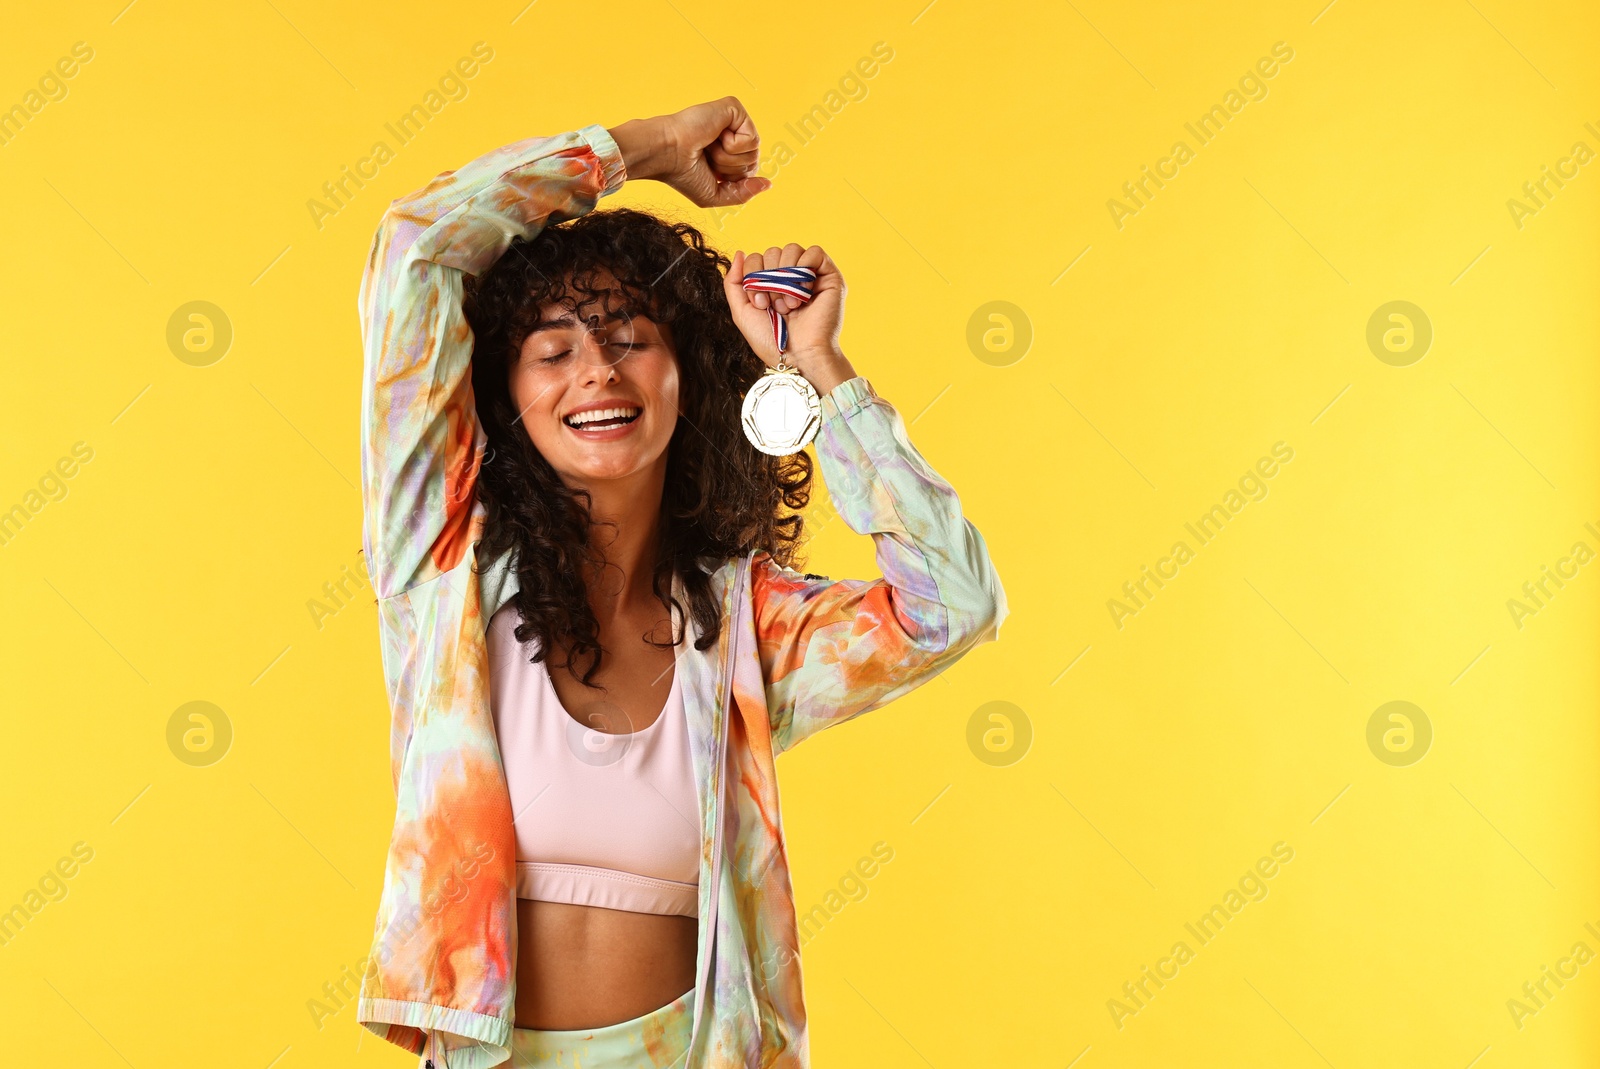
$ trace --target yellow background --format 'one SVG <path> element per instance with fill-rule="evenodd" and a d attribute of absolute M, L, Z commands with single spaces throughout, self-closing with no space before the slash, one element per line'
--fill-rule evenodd
<path fill-rule="evenodd" d="M 11 11 L 0 44 L 0 106 L 10 107 L 78 40 L 96 55 L 0 154 L 5 342 L 0 508 L 11 508 L 79 440 L 95 455 L 0 553 L 5 756 L 0 907 L 19 901 L 80 840 L 95 855 L 0 953 L 3 1050 L 18 1065 L 401 1066 L 410 1057 L 358 1029 L 351 1006 L 316 1024 L 306 1004 L 367 953 L 393 805 L 374 609 L 365 595 L 316 626 L 306 604 L 359 559 L 357 279 L 387 201 L 501 143 L 739 94 L 784 162 L 773 190 L 721 221 L 646 183 L 613 199 L 697 220 L 725 247 L 821 242 L 849 279 L 846 352 L 911 422 L 911 434 L 987 538 L 1011 602 L 1002 638 L 896 705 L 813 741 L 780 762 L 799 909 L 810 909 L 880 840 L 895 856 L 804 948 L 806 987 L 817 1066 L 1588 1066 L 1600 1063 L 1600 963 L 1589 963 L 1519 1028 L 1506 1003 L 1600 924 L 1595 729 L 1598 566 L 1591 563 L 1518 629 L 1505 603 L 1600 525 L 1595 422 L 1600 164 L 1590 163 L 1519 229 L 1505 203 L 1600 125 L 1594 9 L 1578 2 L 1006 3 L 719 5 L 704 0 L 364 5 L 111 2 Z M 306 205 L 479 40 L 496 58 L 320 230 Z M 1135 616 L 1116 628 L 1106 605 L 1280 440 L 1295 458 Z M 1280 40 L 1295 58 L 1121 230 L 1105 203 L 1158 158 Z M 1407 368 L 1380 363 L 1364 342 L 1368 317 L 1390 300 L 1413 301 L 1433 323 L 1432 349 Z M 165 742 L 173 710 L 195 699 L 217 704 L 235 731 L 230 751 L 209 768 L 180 763 Z M 207 368 L 180 363 L 164 339 L 174 309 L 213 301 L 233 323 L 232 349 Z M 1367 719 L 1392 699 L 1424 709 L 1435 735 L 1422 761 L 1394 768 L 1367 748 Z M 1034 335 L 1023 359 L 992 367 L 967 347 L 968 318 L 996 299 L 1023 309 Z M 1034 735 L 1020 762 L 990 766 L 968 749 L 968 718 L 991 700 L 1019 706 Z M 1207 947 L 1184 931 L 1280 840 L 1295 856 Z M 808 145 L 785 131 L 881 40 L 895 54 Z M 1120 1029 L 1106 1004 L 1182 939 L 1196 956 Z M 873 576 L 871 545 L 833 522 L 814 541 L 812 570 Z"/>

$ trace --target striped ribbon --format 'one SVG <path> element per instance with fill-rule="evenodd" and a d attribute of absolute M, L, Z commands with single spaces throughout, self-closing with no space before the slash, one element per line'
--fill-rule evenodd
<path fill-rule="evenodd" d="M 752 272 L 744 276 L 742 284 L 746 292 L 763 292 L 771 294 L 788 296 L 804 304 L 813 298 L 812 286 L 816 278 L 816 272 L 808 267 L 795 266 Z M 774 339 L 778 354 L 784 353 L 788 347 L 789 335 L 785 317 L 774 307 L 769 307 Z"/>

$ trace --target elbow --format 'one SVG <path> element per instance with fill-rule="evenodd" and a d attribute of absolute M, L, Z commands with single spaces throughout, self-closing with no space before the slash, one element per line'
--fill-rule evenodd
<path fill-rule="evenodd" d="M 942 663 L 998 638 L 999 628 L 1009 614 L 1007 595 L 981 536 L 971 527 L 962 549 L 930 557 L 931 590 L 914 596 L 905 587 L 895 591 L 894 610 L 911 646 Z"/>
<path fill-rule="evenodd" d="M 989 580 L 991 595 L 987 604 L 984 632 L 981 641 L 998 640 L 1000 627 L 1009 614 L 1009 606 L 1005 592 L 997 572 L 991 566 Z"/>
<path fill-rule="evenodd" d="M 973 545 L 970 557 L 973 567 L 973 585 L 978 594 L 975 600 L 975 626 L 969 640 L 973 646 L 998 639 L 1000 627 L 1009 614 L 1009 605 L 1005 590 L 983 536 L 973 529 Z"/>
<path fill-rule="evenodd" d="M 946 606 L 946 651 L 964 653 L 975 647 L 997 639 L 1001 625 L 1009 614 L 1008 598 L 999 576 L 985 552 L 980 552 L 974 561 L 975 567 L 968 568 L 956 588 L 960 590 L 960 597 Z"/>
<path fill-rule="evenodd" d="M 998 639 L 1001 625 L 1009 614 L 1009 607 L 1005 591 L 997 573 L 991 566 L 978 586 L 981 595 L 974 599 L 972 606 L 966 616 L 966 624 L 954 637 L 963 648 L 967 649 Z"/>

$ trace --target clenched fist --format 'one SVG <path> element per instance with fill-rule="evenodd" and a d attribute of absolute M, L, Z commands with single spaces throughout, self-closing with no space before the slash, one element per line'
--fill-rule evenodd
<path fill-rule="evenodd" d="M 785 363 L 794 366 L 821 395 L 855 374 L 839 345 L 846 285 L 836 265 L 820 246 L 805 248 L 793 242 L 781 248 L 774 246 L 761 253 L 736 252 L 723 283 L 734 321 L 752 348 L 768 366 L 776 366 L 779 358 L 770 313 L 773 309 L 786 317 L 789 335 L 788 348 L 783 355 Z M 804 303 L 787 295 L 745 291 L 742 281 L 747 273 L 795 265 L 816 271 L 812 299 Z"/>
<path fill-rule="evenodd" d="M 742 204 L 771 186 L 770 180 L 756 176 L 760 142 L 754 123 L 737 97 L 732 96 L 693 106 L 670 115 L 631 120 L 609 130 L 622 155 L 628 179 L 653 179 L 671 186 L 700 208 Z"/>

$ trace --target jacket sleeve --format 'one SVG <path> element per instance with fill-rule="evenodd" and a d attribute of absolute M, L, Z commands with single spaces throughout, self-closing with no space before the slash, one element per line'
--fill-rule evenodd
<path fill-rule="evenodd" d="M 995 639 L 1008 612 L 1005 593 L 981 534 L 963 515 L 957 495 L 912 446 L 899 412 L 860 375 L 837 385 L 822 399 L 823 417 L 815 445 L 821 472 L 835 509 L 852 531 L 872 536 L 882 579 L 829 581 L 780 566 L 763 552 L 754 557 L 752 595 L 775 752 L 785 751 L 820 730 L 877 708 L 927 682 L 977 645 Z"/>
<path fill-rule="evenodd" d="M 481 274 L 505 252 L 514 237 L 530 238 L 545 226 L 591 212 L 601 197 L 620 189 L 626 177 L 619 149 L 605 128 L 595 125 L 557 136 L 530 138 L 495 150 L 393 202 L 381 220 L 361 284 L 359 302 L 364 348 L 361 442 L 365 550 L 377 597 L 388 598 L 454 569 L 474 540 L 475 478 L 485 440 L 476 418 L 469 372 L 473 338 L 462 312 L 462 276 Z"/>
<path fill-rule="evenodd" d="M 531 138 L 497 149 L 393 202 L 380 222 L 361 283 L 359 301 L 364 353 L 360 441 L 364 518 L 362 543 L 380 610 L 383 657 L 392 710 L 391 741 L 392 770 L 397 784 L 420 698 L 429 679 L 451 666 L 434 662 L 447 638 L 421 634 L 465 613 L 460 607 L 441 608 L 440 600 L 468 595 L 452 577 L 482 533 L 484 508 L 476 499 L 475 482 L 486 439 L 477 421 L 470 371 L 473 337 L 462 310 L 463 276 L 482 273 L 505 252 L 514 236 L 531 237 L 545 226 L 587 213 L 625 181 L 625 168 L 616 144 L 604 128 L 596 125 L 556 136 Z"/>

